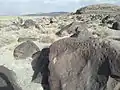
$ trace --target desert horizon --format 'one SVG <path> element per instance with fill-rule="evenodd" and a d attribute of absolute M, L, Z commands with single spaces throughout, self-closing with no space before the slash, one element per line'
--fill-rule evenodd
<path fill-rule="evenodd" d="M 86 1 L 78 0 L 17 0 L 10 0 L 6 1 L 0 0 L 1 5 L 0 18 L 0 90 L 120 90 L 120 54 L 120 0 L 94 0 L 84 0 Z"/>

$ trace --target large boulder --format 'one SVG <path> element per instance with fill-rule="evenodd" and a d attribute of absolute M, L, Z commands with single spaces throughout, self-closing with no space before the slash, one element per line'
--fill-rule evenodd
<path fill-rule="evenodd" d="M 32 53 L 33 55 L 34 53 L 39 51 L 39 47 L 33 42 L 28 40 L 28 41 L 22 43 L 14 49 L 14 51 L 13 55 L 15 58 L 16 59 L 26 59 L 28 57 L 32 57 Z"/>
<path fill-rule="evenodd" d="M 15 76 L 15 73 L 12 71 L 3 66 L 0 66 L 0 90 L 22 90 L 18 85 L 18 83 L 17 85 L 15 78 L 16 80 Z"/>
<path fill-rule="evenodd" d="M 88 25 L 83 22 L 73 22 L 64 27 L 59 31 L 56 33 L 56 35 L 61 36 L 65 36 L 69 35 L 69 36 L 80 32 L 83 31 L 87 31 Z"/>
<path fill-rule="evenodd" d="M 76 38 L 66 38 L 68 39 L 63 39 L 58 41 L 54 43 L 50 46 L 50 51 L 49 58 L 50 62 L 49 67 L 50 73 L 49 82 L 51 89 L 52 90 L 91 90 L 105 90 L 107 84 L 108 76 L 110 75 L 110 71 L 107 57 L 109 56 L 107 55 L 114 55 L 113 53 L 109 53 L 113 51 L 108 45 L 103 42 L 99 42 L 99 40 L 91 38 L 84 40 L 79 40 Z"/>

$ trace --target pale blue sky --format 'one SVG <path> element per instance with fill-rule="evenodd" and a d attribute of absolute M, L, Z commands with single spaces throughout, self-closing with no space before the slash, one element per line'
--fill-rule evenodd
<path fill-rule="evenodd" d="M 69 12 L 74 11 L 82 6 L 85 6 L 91 4 L 89 5 L 93 4 L 104 3 L 119 4 L 118 5 L 120 4 L 120 0 L 0 0 L 0 15 L 16 15 L 32 13 L 48 12 L 68 11 Z"/>

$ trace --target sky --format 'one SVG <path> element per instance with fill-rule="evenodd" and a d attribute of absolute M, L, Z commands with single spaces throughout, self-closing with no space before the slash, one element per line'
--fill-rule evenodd
<path fill-rule="evenodd" d="M 14 15 L 29 14 L 36 13 L 45 12 L 43 13 L 50 12 L 57 12 L 62 11 L 69 12 L 73 12 L 79 8 L 84 6 L 89 5 L 103 3 L 117 4 L 118 5 L 120 4 L 120 0 L 0 0 L 0 15 Z"/>

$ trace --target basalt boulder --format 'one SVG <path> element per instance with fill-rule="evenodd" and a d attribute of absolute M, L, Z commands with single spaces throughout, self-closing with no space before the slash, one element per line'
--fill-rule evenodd
<path fill-rule="evenodd" d="M 114 69 L 114 63 L 109 63 L 113 60 L 116 60 L 120 58 L 116 56 L 116 50 L 115 52 L 114 48 L 110 47 L 109 43 L 108 43 L 104 41 L 100 41 L 99 39 L 94 38 L 90 37 L 92 38 L 81 39 L 81 40 L 78 38 L 68 38 L 59 40 L 54 43 L 49 47 L 49 51 L 47 55 L 50 58 L 46 58 L 46 55 L 42 55 L 42 52 L 38 60 L 39 64 L 37 62 L 39 69 L 41 68 L 43 63 L 41 61 L 49 60 L 49 61 L 46 65 L 44 69 L 45 71 L 45 69 L 51 73 L 46 75 L 48 75 L 48 84 L 51 90 L 107 90 L 107 84 L 109 77 L 111 77 L 117 79 L 116 76 L 119 75 L 116 70 L 114 73 L 113 67 Z M 118 74 L 114 77 L 115 72 L 116 74 Z M 38 72 L 41 72 L 41 70 L 38 70 Z M 116 68 L 119 68 L 117 65 Z M 46 63 L 48 61 L 44 62 Z M 42 71 L 41 75 L 43 73 Z M 49 62 L 49 66 L 48 64 Z"/>
<path fill-rule="evenodd" d="M 66 36 L 69 35 L 69 36 L 77 33 L 78 35 L 79 33 L 79 32 L 83 31 L 87 31 L 88 25 L 83 22 L 73 22 L 69 24 L 61 29 L 60 31 L 56 32 L 56 35 L 62 37 L 62 36 Z"/>

